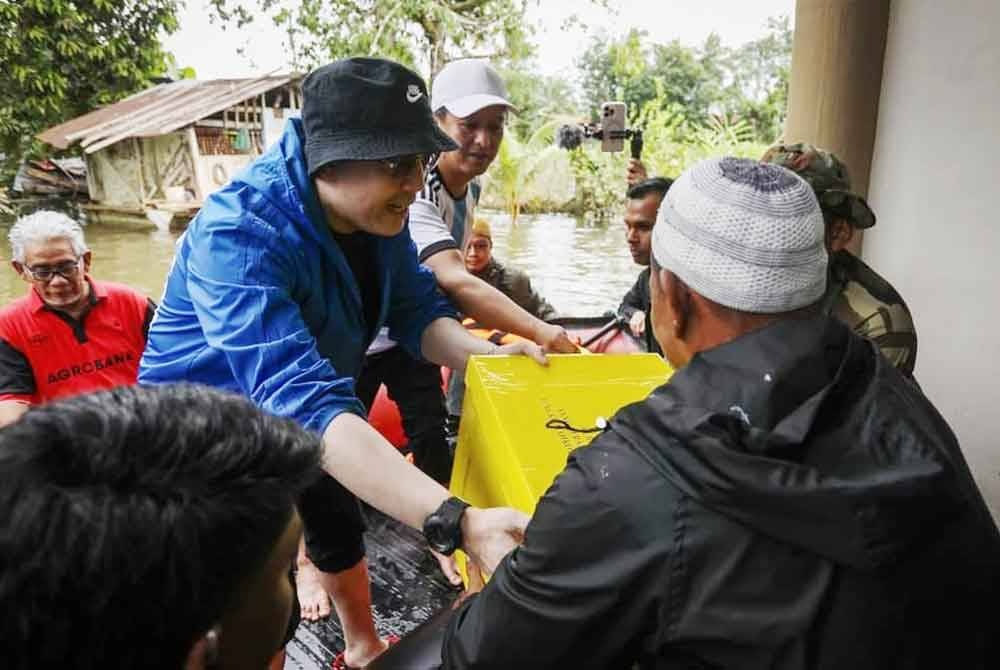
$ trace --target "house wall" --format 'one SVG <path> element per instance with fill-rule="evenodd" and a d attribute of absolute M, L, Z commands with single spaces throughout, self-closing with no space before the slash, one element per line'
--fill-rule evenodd
<path fill-rule="evenodd" d="M 223 186 L 256 157 L 256 155 L 248 154 L 241 155 L 214 155 L 202 156 L 197 159 L 202 167 L 201 174 L 201 182 L 202 192 L 206 197 Z"/>
<path fill-rule="evenodd" d="M 869 196 L 879 223 L 865 235 L 863 257 L 898 288 L 914 314 L 919 341 L 916 375 L 921 385 L 957 433 L 964 452 L 996 519 L 1000 519 L 1000 284 L 1000 222 L 997 215 L 1000 144 L 996 110 L 1000 108 L 1000 44 L 996 31 L 1000 23 L 1000 4 L 994 0 L 964 0 L 959 4 L 930 0 L 892 0 Z"/>
<path fill-rule="evenodd" d="M 267 107 L 263 109 L 262 118 L 262 138 L 265 151 L 278 141 L 283 133 L 285 125 L 290 118 L 299 116 L 299 111 L 290 109 L 291 108 L 275 109 Z"/>
<path fill-rule="evenodd" d="M 88 184 L 91 199 L 103 205 L 138 208 L 144 201 L 168 199 L 167 187 L 176 186 L 190 191 L 190 195 L 180 199 L 194 199 L 194 184 L 193 165 L 186 136 L 183 131 L 150 138 L 128 138 L 88 156 Z M 170 193 L 176 196 L 179 192 Z"/>
<path fill-rule="evenodd" d="M 103 204 L 138 208 L 143 201 L 140 173 L 140 153 L 136 150 L 137 145 L 131 140 L 126 140 L 107 147 L 87 156 L 88 173 L 88 184 L 91 198 Z"/>
<path fill-rule="evenodd" d="M 143 154 L 143 176 L 149 199 L 177 199 L 169 197 L 173 192 L 168 193 L 167 188 L 176 187 L 189 191 L 189 199 L 194 199 L 195 180 L 189 146 L 186 133 L 182 131 L 140 140 Z"/>

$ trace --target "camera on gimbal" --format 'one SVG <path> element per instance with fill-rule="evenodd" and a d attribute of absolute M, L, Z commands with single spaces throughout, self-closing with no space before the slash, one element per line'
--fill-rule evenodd
<path fill-rule="evenodd" d="M 556 140 L 559 147 L 566 149 L 574 149 L 580 146 L 585 139 L 601 140 L 601 151 L 610 152 L 623 151 L 625 138 L 630 140 L 630 153 L 632 158 L 640 159 L 643 143 L 642 129 L 636 128 L 626 128 L 626 104 L 622 102 L 604 102 L 601 108 L 601 121 L 597 123 L 585 123 L 577 125 L 563 125 L 558 129 Z"/>

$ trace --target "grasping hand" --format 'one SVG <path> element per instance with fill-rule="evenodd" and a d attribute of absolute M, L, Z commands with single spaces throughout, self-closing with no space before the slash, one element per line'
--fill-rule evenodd
<path fill-rule="evenodd" d="M 641 310 L 637 310 L 633 314 L 629 322 L 629 328 L 634 336 L 639 337 L 644 334 L 646 325 L 646 316 L 645 312 Z"/>
<path fill-rule="evenodd" d="M 503 558 L 523 540 L 525 530 L 530 519 L 526 514 L 511 508 L 481 508 L 469 507 L 462 517 L 462 527 L 463 549 L 483 572 L 492 573 Z"/>

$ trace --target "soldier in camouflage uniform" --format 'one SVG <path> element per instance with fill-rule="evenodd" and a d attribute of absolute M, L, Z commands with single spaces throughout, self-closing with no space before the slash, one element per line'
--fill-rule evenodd
<path fill-rule="evenodd" d="M 826 224 L 826 241 L 829 254 L 829 274 L 827 290 L 822 302 L 825 311 L 838 317 L 859 334 L 874 341 L 886 357 L 899 369 L 909 376 L 913 373 L 917 351 L 917 337 L 911 314 L 899 293 L 880 275 L 846 249 L 856 229 L 870 228 L 876 223 L 875 215 L 862 197 L 851 192 L 846 166 L 833 154 L 806 143 L 771 146 L 761 161 L 778 164 L 795 172 L 811 185 L 819 201 Z"/>

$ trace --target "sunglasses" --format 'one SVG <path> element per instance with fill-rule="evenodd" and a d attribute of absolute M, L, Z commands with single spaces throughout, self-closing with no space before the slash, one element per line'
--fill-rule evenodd
<path fill-rule="evenodd" d="M 50 281 L 56 274 L 67 280 L 72 280 L 76 275 L 80 267 L 79 259 L 73 261 L 68 261 L 52 267 L 46 266 L 40 266 L 32 267 L 25 265 L 23 266 L 28 275 L 34 279 L 40 281 Z"/>
<path fill-rule="evenodd" d="M 399 179 L 406 178 L 419 168 L 420 172 L 423 174 L 432 169 L 436 164 L 439 156 L 436 152 L 431 154 L 416 154 L 377 160 L 376 162 L 384 166 L 392 177 Z"/>

